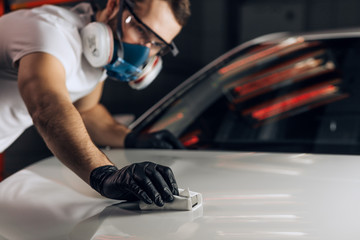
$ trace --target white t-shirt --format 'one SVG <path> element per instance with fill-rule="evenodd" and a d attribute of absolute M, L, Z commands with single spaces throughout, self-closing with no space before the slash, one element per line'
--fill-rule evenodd
<path fill-rule="evenodd" d="M 81 38 L 79 32 L 90 20 L 93 13 L 90 4 L 86 3 L 81 3 L 70 9 L 49 5 L 45 5 L 41 7 L 25 10 L 18 10 L 0 17 L 0 153 L 8 147 L 27 128 L 33 124 L 31 118 L 19 93 L 17 82 L 17 75 L 18 71 L 17 66 L 18 60 L 29 53 L 38 52 L 42 52 L 50 54 L 54 56 L 63 64 L 66 74 L 66 84 L 70 97 L 73 102 L 83 97 L 91 92 L 99 82 L 105 80 L 106 74 L 103 69 L 91 67 L 82 54 Z"/>

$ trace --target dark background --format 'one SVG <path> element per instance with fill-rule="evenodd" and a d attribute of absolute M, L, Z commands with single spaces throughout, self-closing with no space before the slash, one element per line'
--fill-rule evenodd
<path fill-rule="evenodd" d="M 303 31 L 355 27 L 360 27 L 360 0 L 355 0 L 191 0 L 192 15 L 187 24 L 175 41 L 180 51 L 179 55 L 175 58 L 168 56 L 164 57 L 164 65 L 160 76 L 148 88 L 139 91 L 131 89 L 127 84 L 107 80 L 105 85 L 104 94 L 101 101 L 106 105 L 112 114 L 132 114 L 137 117 L 175 87 L 198 70 L 225 52 L 246 41 L 268 33 L 284 31 L 294 31 L 299 32 Z M 33 127 L 25 132 L 5 153 L 5 174 L 9 174 L 33 162 L 51 155 Z"/>
<path fill-rule="evenodd" d="M 202 67 L 222 54 L 243 42 L 267 33 L 283 31 L 297 31 L 314 30 L 347 27 L 360 27 L 360 1 L 356 0 L 249 0 L 191 0 L 192 16 L 189 21 L 175 41 L 180 50 L 180 54 L 175 58 L 171 56 L 165 57 L 163 71 L 154 83 L 144 90 L 139 91 L 131 89 L 125 84 L 109 81 L 107 82 L 102 102 L 107 105 L 112 113 L 132 113 L 138 116 L 142 113 L 161 97 Z"/>

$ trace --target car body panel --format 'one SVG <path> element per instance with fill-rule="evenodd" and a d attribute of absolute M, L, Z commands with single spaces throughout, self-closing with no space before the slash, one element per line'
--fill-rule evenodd
<path fill-rule="evenodd" d="M 360 29 L 350 29 L 308 33 L 277 33 L 263 36 L 242 44 L 221 56 L 182 83 L 130 125 L 132 131 L 149 132 L 165 128 L 169 130 L 183 141 L 188 135 L 197 141 L 186 144 L 193 150 L 128 150 L 104 149 L 105 154 L 119 167 L 137 162 L 150 161 L 171 167 L 175 175 L 180 188 L 188 188 L 203 195 L 203 205 L 193 211 L 139 211 L 135 204 L 103 198 L 53 156 L 13 174 L 0 183 L 0 239 L 49 239 L 53 240 L 62 239 L 175 239 L 227 240 L 231 239 L 270 240 L 293 239 L 316 240 L 351 240 L 360 239 L 360 230 L 358 226 L 360 195 L 360 112 L 358 84 L 360 80 Z M 231 95 L 233 80 L 245 80 L 252 83 L 259 78 L 262 83 L 269 83 L 266 73 L 275 74 L 271 81 L 278 80 L 277 70 L 282 70 L 283 65 L 290 73 L 280 85 L 270 83 L 270 94 L 259 95 L 253 113 L 260 107 L 267 114 L 276 109 L 281 114 L 279 118 L 263 117 L 270 121 L 256 121 L 256 116 L 247 120 L 242 117 L 247 107 L 237 105 L 245 95 Z M 303 67 L 303 63 L 310 63 L 307 78 L 298 89 L 296 80 L 298 66 Z M 319 77 L 311 73 L 319 67 L 330 72 L 322 72 Z M 293 101 L 292 109 L 285 97 Z M 210 105 L 215 107 L 209 112 L 206 108 Z M 219 96 L 223 105 L 217 105 Z M 296 64 L 289 65 L 296 58 Z M 272 100 L 275 104 L 267 106 Z"/>
<path fill-rule="evenodd" d="M 116 165 L 145 161 L 151 161 L 172 167 L 180 188 L 188 187 L 193 191 L 201 193 L 203 197 L 203 206 L 194 211 L 142 211 L 135 209 L 133 204 L 102 198 L 54 157 L 46 159 L 14 174 L 0 183 L 0 239 L 182 239 L 320 239 L 333 240 L 358 239 L 360 235 L 358 225 L 360 194 L 360 162 L 358 156 L 301 154 L 199 151 L 142 150 L 103 150 Z"/>

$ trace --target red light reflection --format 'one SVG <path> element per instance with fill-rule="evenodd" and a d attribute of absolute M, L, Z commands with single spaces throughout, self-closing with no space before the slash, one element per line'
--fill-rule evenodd
<path fill-rule="evenodd" d="M 180 140 L 186 148 L 187 147 L 197 144 L 200 140 L 200 137 L 199 137 L 201 134 L 202 133 L 200 129 L 197 129 L 193 131 L 180 138 Z"/>
<path fill-rule="evenodd" d="M 331 85 L 326 86 L 318 87 L 312 87 L 312 88 L 297 92 L 294 93 L 277 100 L 276 99 L 276 103 L 270 105 L 266 104 L 266 107 L 262 107 L 257 110 L 253 110 L 251 114 L 252 117 L 258 120 L 263 120 L 274 116 L 290 110 L 300 106 L 317 100 L 323 97 L 334 93 L 338 91 L 338 87 Z"/>
<path fill-rule="evenodd" d="M 188 147 L 195 144 L 199 142 L 199 137 L 197 136 L 192 136 L 191 138 L 186 140 L 187 141 L 182 142 L 185 147 Z"/>
<path fill-rule="evenodd" d="M 293 83 L 297 81 L 304 80 L 310 77 L 313 77 L 317 75 L 326 73 L 332 71 L 332 69 L 328 69 L 325 66 L 317 68 L 324 61 L 320 59 L 308 59 L 307 63 L 299 65 L 296 65 L 289 69 L 285 69 L 280 71 L 271 73 L 263 77 L 236 87 L 233 90 L 234 94 L 239 97 L 233 102 L 241 102 L 249 98 L 257 95 L 262 94 L 277 87 L 277 85 L 284 82 Z"/>
<path fill-rule="evenodd" d="M 231 75 L 233 71 L 238 72 L 249 66 L 256 65 L 259 61 L 264 60 L 268 58 L 276 58 L 294 51 L 298 50 L 319 44 L 317 43 L 305 43 L 303 38 L 296 38 L 288 39 L 276 45 L 263 50 L 256 53 L 254 53 L 239 59 L 233 63 L 226 66 L 220 69 L 219 69 L 218 73 L 222 75 L 229 74 Z"/>

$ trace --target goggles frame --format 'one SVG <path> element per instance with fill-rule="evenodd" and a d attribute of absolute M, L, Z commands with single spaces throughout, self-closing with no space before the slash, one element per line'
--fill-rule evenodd
<path fill-rule="evenodd" d="M 162 56 L 166 55 L 167 53 L 171 52 L 173 56 L 175 56 L 180 52 L 173 41 L 169 43 L 167 42 L 160 36 L 147 25 L 136 15 L 131 5 L 135 4 L 131 4 L 129 0 L 122 0 L 124 1 L 124 5 L 137 22 L 143 26 L 143 27 L 157 38 L 163 43 L 165 44 L 165 49 L 160 49 L 160 50 L 157 54 L 157 55 Z M 118 17 L 118 29 L 121 33 L 122 23 L 122 18 L 123 10 L 122 8 L 119 12 Z M 118 37 L 121 37 L 120 33 L 117 33 Z"/>

